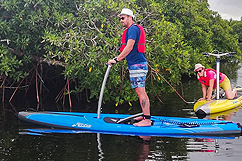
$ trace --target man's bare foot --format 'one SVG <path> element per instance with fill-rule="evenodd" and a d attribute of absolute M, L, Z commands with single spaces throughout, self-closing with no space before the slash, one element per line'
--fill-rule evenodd
<path fill-rule="evenodd" d="M 151 126 L 151 120 L 150 119 L 146 119 L 144 120 L 143 120 L 137 123 L 133 124 L 135 126 L 142 126 L 140 127 L 145 126 Z"/>
<path fill-rule="evenodd" d="M 233 90 L 234 92 L 235 90 L 235 96 L 234 96 L 236 99 L 237 95 L 237 91 L 235 87 Z"/>
<path fill-rule="evenodd" d="M 144 119 L 144 117 L 142 116 L 137 116 L 139 117 L 135 117 L 134 120 L 136 121 L 140 121 Z"/>

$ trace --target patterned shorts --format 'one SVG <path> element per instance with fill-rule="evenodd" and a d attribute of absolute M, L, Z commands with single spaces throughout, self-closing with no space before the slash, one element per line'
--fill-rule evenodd
<path fill-rule="evenodd" d="M 143 62 L 145 63 L 136 64 L 129 66 L 129 72 L 130 76 L 131 88 L 144 87 L 145 87 L 145 82 L 146 76 L 148 72 L 148 67 L 147 62 Z"/>

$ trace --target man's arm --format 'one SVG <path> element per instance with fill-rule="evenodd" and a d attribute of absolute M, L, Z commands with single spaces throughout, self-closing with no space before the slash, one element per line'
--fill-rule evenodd
<path fill-rule="evenodd" d="M 203 96 L 202 98 L 198 99 L 198 101 L 205 100 L 207 95 L 207 87 L 203 84 L 201 82 Z"/>
<path fill-rule="evenodd" d="M 201 98 L 206 99 L 207 93 L 207 88 L 204 84 L 200 84 L 202 85 L 202 89 L 203 97 Z"/>
<path fill-rule="evenodd" d="M 210 79 L 212 80 L 209 80 L 209 86 L 207 92 L 207 100 L 210 101 L 211 99 L 213 89 L 214 83 L 214 79 Z"/>
<path fill-rule="evenodd" d="M 130 38 L 127 42 L 127 43 L 124 49 L 120 54 L 120 55 L 117 56 L 117 60 L 120 61 L 124 59 L 131 51 L 132 50 L 135 43 L 135 40 L 131 39 Z"/>
<path fill-rule="evenodd" d="M 123 51 L 117 56 L 116 60 L 118 61 L 122 61 L 131 51 L 132 50 L 135 43 L 135 40 L 131 39 L 130 38 L 127 42 L 127 43 Z M 108 61 L 108 63 L 109 65 L 117 63 L 115 60 L 111 59 Z"/>

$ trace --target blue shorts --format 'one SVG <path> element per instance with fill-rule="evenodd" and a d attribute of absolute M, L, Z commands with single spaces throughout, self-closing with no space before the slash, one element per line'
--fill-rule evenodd
<path fill-rule="evenodd" d="M 145 87 L 145 82 L 146 76 L 148 72 L 148 67 L 147 62 L 143 62 L 145 63 L 135 64 L 128 67 L 129 68 L 130 80 L 131 84 L 131 88 L 144 87 Z"/>

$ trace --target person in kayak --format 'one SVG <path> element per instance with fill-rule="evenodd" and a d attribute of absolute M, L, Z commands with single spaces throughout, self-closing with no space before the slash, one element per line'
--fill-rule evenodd
<path fill-rule="evenodd" d="M 216 70 L 212 69 L 205 69 L 205 67 L 204 66 L 200 64 L 196 64 L 195 67 L 194 72 L 196 72 L 197 76 L 197 78 L 201 84 L 202 86 L 203 97 L 197 101 L 204 100 L 210 101 L 212 96 L 212 92 L 216 87 Z M 227 99 L 232 99 L 235 97 L 237 97 L 237 91 L 238 90 L 234 89 L 232 91 L 230 81 L 226 75 L 220 72 L 219 75 L 219 86 L 222 87 L 225 92 Z M 208 86 L 208 90 L 207 88 Z"/>
<path fill-rule="evenodd" d="M 123 8 L 121 12 L 118 16 L 122 25 L 122 26 L 126 27 L 126 29 L 123 33 L 121 43 L 120 54 L 116 57 L 114 59 L 110 59 L 108 62 L 109 65 L 111 65 L 119 62 L 126 58 L 126 59 L 128 66 L 130 76 L 131 88 L 135 89 L 135 91 L 138 96 L 140 104 L 142 109 L 143 115 L 144 116 L 136 118 L 134 119 L 140 121 L 134 124 L 136 126 L 151 126 L 150 105 L 149 98 L 146 92 L 145 87 L 145 81 L 148 70 L 148 66 L 147 61 L 144 55 L 145 49 L 145 33 L 143 27 L 134 23 L 134 17 L 135 17 L 133 13 L 134 12 L 129 9 L 125 8 Z"/>

